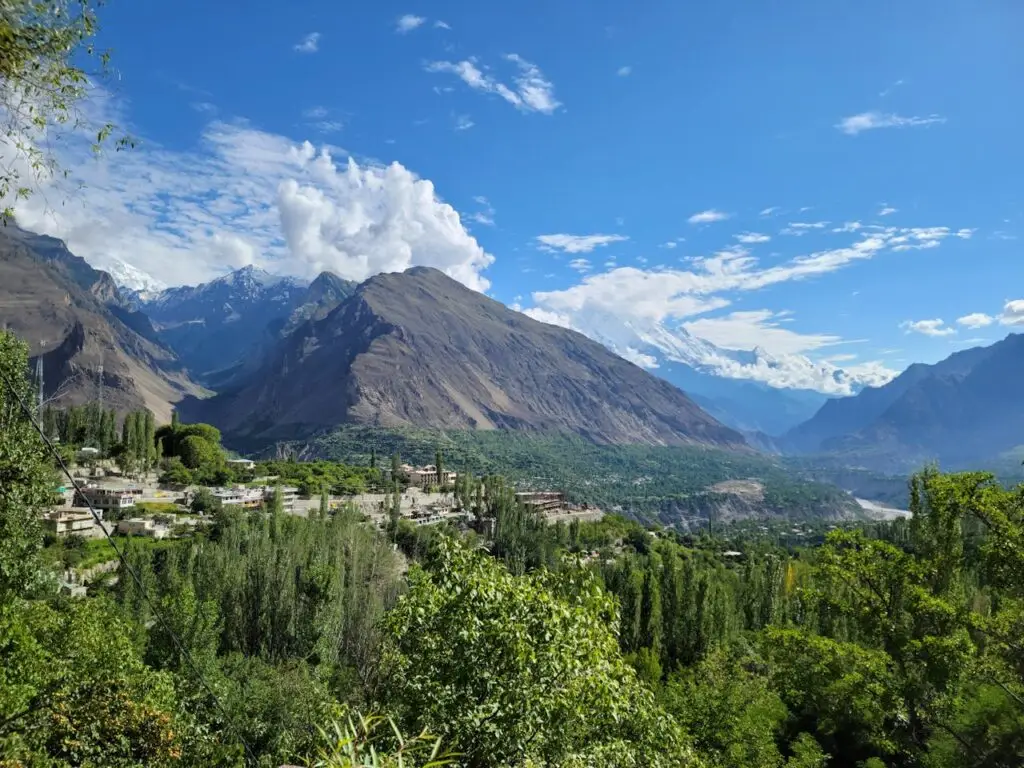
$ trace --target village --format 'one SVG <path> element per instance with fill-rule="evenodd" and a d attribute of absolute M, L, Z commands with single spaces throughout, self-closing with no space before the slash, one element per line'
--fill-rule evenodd
<path fill-rule="evenodd" d="M 128 478 L 110 463 L 98 462 L 89 449 L 80 450 L 71 472 L 75 483 L 58 488 L 54 506 L 42 516 L 44 531 L 52 542 L 77 537 L 85 540 L 102 538 L 106 533 L 127 537 L 142 537 L 157 541 L 192 535 L 197 527 L 213 522 L 212 511 L 218 507 L 258 511 L 274 504 L 285 514 L 307 517 L 319 514 L 325 501 L 330 515 L 342 510 L 356 511 L 381 530 L 387 526 L 397 502 L 398 518 L 416 526 L 451 524 L 464 531 L 474 527 L 482 533 L 493 532 L 493 521 L 478 518 L 469 510 L 461 507 L 454 492 L 459 473 L 430 464 L 422 466 L 400 465 L 397 478 L 391 479 L 391 469 L 382 471 L 384 488 L 400 488 L 398 495 L 382 488 L 350 495 L 301 495 L 299 487 L 281 483 L 276 476 L 255 477 L 257 462 L 242 457 L 226 461 L 240 476 L 252 475 L 252 480 L 223 487 L 181 486 L 159 482 L 154 472 Z M 570 503 L 561 491 L 517 491 L 514 496 L 524 509 L 539 515 L 549 523 L 599 520 L 604 513 L 591 505 Z M 62 590 L 75 596 L 86 591 L 79 575 L 70 570 L 64 574 Z"/>

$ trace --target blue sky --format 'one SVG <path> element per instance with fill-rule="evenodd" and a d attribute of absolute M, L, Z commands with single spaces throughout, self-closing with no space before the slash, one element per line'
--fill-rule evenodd
<path fill-rule="evenodd" d="M 102 9 L 102 45 L 111 47 L 119 79 L 107 85 L 96 113 L 113 116 L 143 141 L 130 155 L 91 161 L 68 149 L 65 158 L 84 187 L 72 204 L 44 206 L 37 198 L 18 212 L 24 223 L 67 238 L 74 249 L 104 267 L 124 261 L 165 283 L 196 282 L 248 263 L 307 276 L 324 267 L 354 278 L 415 263 L 429 263 L 538 317 L 574 327 L 649 365 L 688 333 L 729 349 L 763 348 L 774 358 L 818 365 L 813 379 L 839 366 L 874 384 L 915 360 L 936 361 L 957 348 L 999 338 L 1024 319 L 1024 198 L 1024 102 L 1018 97 L 1024 76 L 1024 5 L 1012 0 L 697 3 L 562 0 L 558 2 L 296 3 L 179 1 L 171 13 L 164 2 L 115 0 Z"/>

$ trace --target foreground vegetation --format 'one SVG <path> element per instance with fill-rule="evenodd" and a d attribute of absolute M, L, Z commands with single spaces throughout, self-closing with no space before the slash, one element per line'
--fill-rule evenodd
<path fill-rule="evenodd" d="M 0 766 L 276 766 L 284 763 L 320 765 L 607 766 L 942 768 L 1021 765 L 1024 745 L 1024 489 L 1005 490 L 987 475 L 923 473 L 910 485 L 912 519 L 860 529 L 752 525 L 693 536 L 646 528 L 618 515 L 593 523 L 547 525 L 518 506 L 510 486 L 490 477 L 479 514 L 494 521 L 489 536 L 392 521 L 383 535 L 350 511 L 291 518 L 278 510 L 216 511 L 213 524 L 194 537 L 156 546 L 123 539 L 126 563 L 113 583 L 95 585 L 84 600 L 57 597 L 52 572 L 70 564 L 44 550 L 38 518 L 55 482 L 53 463 L 16 400 L 29 398 L 24 347 L 0 333 L 0 591 Z"/>

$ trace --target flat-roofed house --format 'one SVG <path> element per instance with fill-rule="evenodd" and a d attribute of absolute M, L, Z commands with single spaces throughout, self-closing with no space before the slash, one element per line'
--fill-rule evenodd
<path fill-rule="evenodd" d="M 525 507 L 530 510 L 538 512 L 550 512 L 565 507 L 565 497 L 562 492 L 546 491 L 528 491 L 526 492 L 519 492 L 515 494 L 518 501 Z"/>
<path fill-rule="evenodd" d="M 118 521 L 117 526 L 117 532 L 124 535 L 145 536 L 157 539 L 163 539 L 168 535 L 168 531 L 167 527 L 159 525 L 151 518 L 134 518 Z"/>
<path fill-rule="evenodd" d="M 222 488 L 213 490 L 213 495 L 220 500 L 223 506 L 237 506 L 247 508 L 257 508 L 261 506 L 264 500 L 264 491 L 260 488 Z"/>
<path fill-rule="evenodd" d="M 59 538 L 75 535 L 86 537 L 92 536 L 97 529 L 91 513 L 65 510 L 59 510 L 43 515 L 43 524 L 47 531 Z"/>
<path fill-rule="evenodd" d="M 439 473 L 436 466 L 429 464 L 419 468 L 404 464 L 400 469 L 401 474 L 411 486 L 422 488 L 433 486 L 446 486 L 454 484 L 458 474 L 450 470 L 443 470 Z"/>
<path fill-rule="evenodd" d="M 119 512 L 135 506 L 137 496 L 142 493 L 133 489 L 108 488 L 92 486 L 87 486 L 75 492 L 74 507 L 86 507 L 91 506 L 102 513 L 109 511 Z"/>

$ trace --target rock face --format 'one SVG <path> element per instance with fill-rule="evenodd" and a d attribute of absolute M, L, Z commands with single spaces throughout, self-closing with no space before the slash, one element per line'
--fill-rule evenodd
<path fill-rule="evenodd" d="M 434 269 L 417 267 L 400 274 L 377 275 L 359 286 L 351 296 L 324 317 L 303 322 L 269 354 L 263 365 L 232 391 L 206 401 L 184 403 L 183 416 L 210 421 L 236 437 L 257 440 L 301 438 L 344 423 L 460 429 L 494 429 L 573 432 L 600 443 L 703 444 L 729 448 L 745 448 L 742 436 L 713 419 L 677 388 L 609 352 L 605 347 L 573 331 L 539 322 L 467 288 Z"/>
<path fill-rule="evenodd" d="M 962 350 L 934 365 L 914 364 L 885 387 L 866 389 L 855 397 L 827 402 L 813 418 L 787 433 L 781 441 L 789 451 L 802 453 L 829 452 L 845 457 L 846 462 L 887 471 L 917 466 L 933 458 L 949 466 L 966 466 L 992 457 L 1024 443 L 1024 397 L 1018 385 L 1024 372 L 1024 335 L 1011 335 L 993 345 Z"/>
<path fill-rule="evenodd" d="M 172 351 L 160 343 L 146 317 L 128 308 L 110 276 L 89 266 L 85 261 L 71 254 L 60 240 L 24 232 L 11 225 L 0 230 L 0 323 L 28 342 L 32 356 L 43 354 L 46 397 L 59 396 L 54 405 L 80 403 L 95 399 L 99 389 L 99 369 L 102 364 L 105 403 L 123 411 L 146 406 L 160 419 L 169 419 L 172 405 L 187 395 L 202 395 L 205 391 L 190 380 Z"/>

